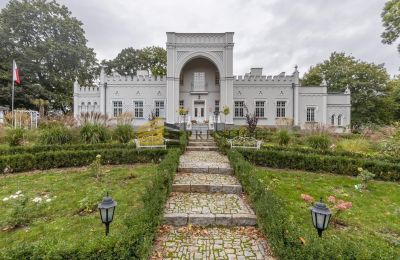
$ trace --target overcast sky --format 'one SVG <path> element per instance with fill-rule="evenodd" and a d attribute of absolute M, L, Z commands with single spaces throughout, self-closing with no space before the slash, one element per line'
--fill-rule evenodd
<path fill-rule="evenodd" d="M 264 74 L 277 74 L 283 71 L 291 74 L 294 66 L 298 64 L 300 72 L 304 73 L 311 66 L 326 59 L 332 51 L 343 51 L 362 60 L 379 64 L 384 63 L 390 75 L 399 74 L 400 58 L 395 45 L 382 45 L 380 35 L 383 30 L 380 17 L 385 0 L 250 0 L 57 0 L 69 8 L 74 16 L 83 22 L 90 47 L 94 48 L 99 60 L 113 58 L 124 48 L 129 47 L 140 48 L 152 45 L 165 46 L 167 31 L 184 32 L 221 32 L 234 31 L 234 75 L 241 75 L 249 71 L 250 67 L 264 67 Z M 0 0 L 0 7 L 4 7 L 8 1 Z"/>

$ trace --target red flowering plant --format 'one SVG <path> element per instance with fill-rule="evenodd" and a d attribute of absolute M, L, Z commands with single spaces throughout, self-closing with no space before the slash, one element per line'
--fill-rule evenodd
<path fill-rule="evenodd" d="M 345 225 L 345 224 L 337 218 L 344 212 L 352 208 L 352 202 L 339 199 L 336 198 L 336 196 L 332 195 L 328 197 L 327 202 L 328 205 L 332 212 L 331 222 L 335 225 Z M 301 199 L 308 203 L 312 205 L 313 204 L 315 200 L 311 195 L 305 194 L 301 194 Z"/>

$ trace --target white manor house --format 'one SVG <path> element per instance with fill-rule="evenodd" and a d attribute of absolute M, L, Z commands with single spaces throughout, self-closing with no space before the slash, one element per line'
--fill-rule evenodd
<path fill-rule="evenodd" d="M 115 118 L 128 111 L 135 116 L 134 125 L 140 125 L 147 121 L 150 115 L 154 113 L 159 117 L 164 119 L 166 123 L 173 124 L 183 123 L 184 118 L 179 112 L 181 108 L 185 108 L 188 112 L 185 118 L 189 130 L 193 124 L 199 123 L 208 124 L 210 128 L 214 127 L 215 117 L 220 124 L 235 125 L 246 125 L 246 106 L 250 113 L 255 113 L 258 118 L 258 125 L 267 126 L 291 125 L 298 126 L 303 129 L 316 124 L 334 128 L 338 133 L 346 130 L 350 124 L 351 110 L 350 93 L 347 89 L 344 93 L 328 93 L 326 85 L 316 86 L 301 86 L 299 80 L 299 73 L 296 66 L 294 71 L 291 75 L 287 75 L 283 72 L 274 76 L 264 76 L 261 68 L 253 68 L 243 76 L 233 76 L 233 32 L 219 33 L 183 33 L 167 32 L 167 75 L 163 77 L 150 76 L 147 71 L 138 71 L 135 77 L 116 74 L 106 75 L 102 69 L 99 87 L 86 87 L 74 82 L 74 117 L 79 117 L 82 112 L 99 112 L 106 115 L 110 118 Z M 224 107 L 229 107 L 230 113 L 226 116 L 221 112 L 218 116 L 214 116 L 214 111 L 222 111 Z"/>

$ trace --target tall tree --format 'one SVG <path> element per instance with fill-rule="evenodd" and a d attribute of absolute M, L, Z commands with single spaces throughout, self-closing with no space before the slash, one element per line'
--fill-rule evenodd
<path fill-rule="evenodd" d="M 122 75 L 128 75 L 132 76 L 136 75 L 136 70 L 147 70 L 151 72 L 151 74 L 157 76 L 162 75 L 166 75 L 166 66 L 167 60 L 166 55 L 166 51 L 164 48 L 153 46 L 140 49 L 135 49 L 131 47 L 123 49 L 117 56 L 115 59 L 110 60 L 101 62 L 104 65 L 106 65 L 106 73 L 111 74 L 113 70 Z"/>
<path fill-rule="evenodd" d="M 383 25 L 383 26 L 385 30 L 381 35 L 382 39 L 382 42 L 386 44 L 391 44 L 393 43 L 399 38 L 400 34 L 400 0 L 390 0 L 388 1 L 387 1 L 381 14 Z M 400 43 L 398 46 L 398 50 L 400 53 Z"/>
<path fill-rule="evenodd" d="M 309 86 L 320 85 L 323 79 L 326 81 L 329 92 L 343 92 L 348 86 L 351 91 L 352 117 L 352 126 L 356 128 L 368 123 L 381 124 L 389 123 L 393 118 L 393 101 L 390 97 L 390 89 L 388 85 L 389 76 L 384 66 L 360 61 L 351 56 L 348 56 L 344 53 L 338 53 L 334 52 L 328 59 L 311 68 L 304 76 L 302 80 L 302 85 Z"/>
<path fill-rule="evenodd" d="M 399 121 L 400 121 L 400 75 L 392 79 L 388 84 L 388 86 L 390 90 L 390 98 L 392 99 L 394 115 L 394 120 Z"/>
<path fill-rule="evenodd" d="M 16 86 L 16 107 L 36 107 L 31 101 L 37 99 L 49 100 L 51 108 L 61 110 L 65 112 L 70 108 L 72 103 L 73 81 L 77 78 L 82 83 L 91 83 L 94 75 L 96 60 L 94 50 L 87 47 L 87 41 L 81 22 L 72 16 L 71 12 L 64 6 L 54 1 L 42 0 L 11 0 L 0 13 L 0 104 L 10 104 L 11 65 L 12 59 L 16 60 L 19 67 L 22 82 L 20 86 Z"/>

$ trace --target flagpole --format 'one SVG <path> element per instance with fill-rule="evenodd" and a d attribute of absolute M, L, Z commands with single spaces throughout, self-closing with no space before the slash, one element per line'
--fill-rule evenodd
<path fill-rule="evenodd" d="M 13 66 L 12 81 L 12 100 L 11 104 L 12 114 L 12 127 L 15 128 L 15 122 L 14 105 L 14 91 L 15 93 L 14 86 L 14 72 L 15 68 L 14 67 L 15 62 L 13 59 L 13 64 L 12 68 Z"/>

